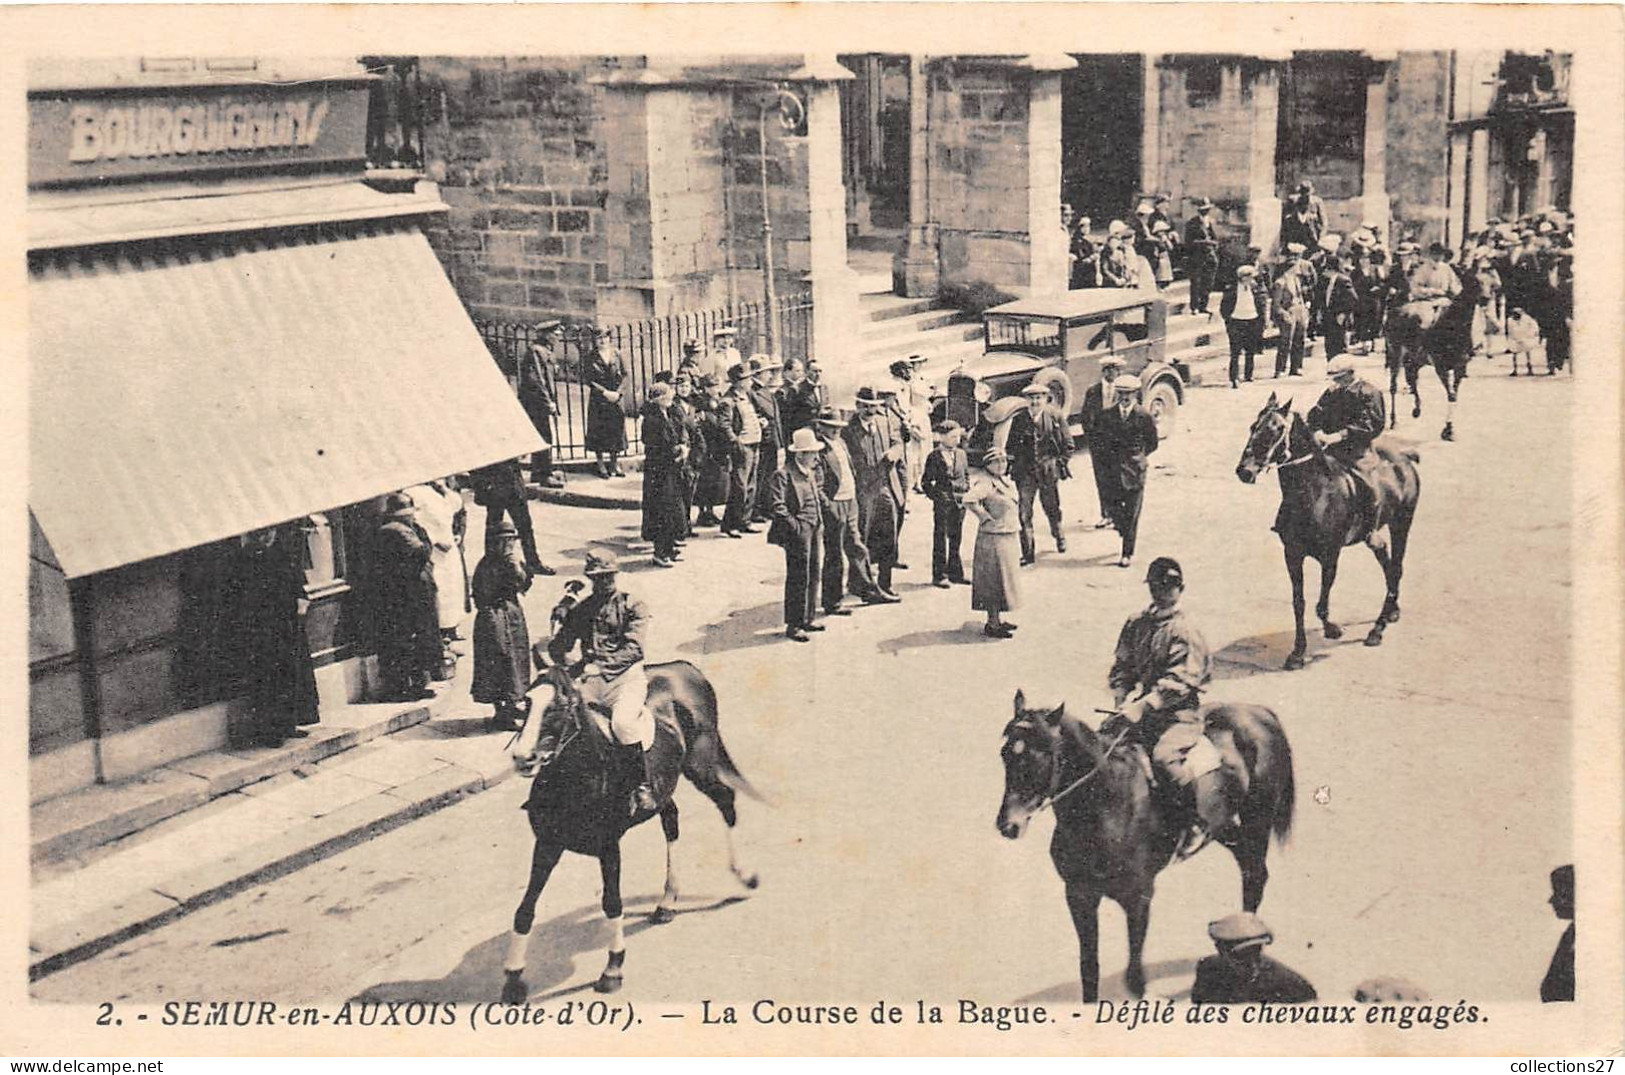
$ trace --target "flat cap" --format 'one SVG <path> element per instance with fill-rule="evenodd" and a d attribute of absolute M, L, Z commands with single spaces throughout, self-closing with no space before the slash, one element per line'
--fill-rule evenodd
<path fill-rule="evenodd" d="M 711 334 L 713 338 L 736 336 L 738 330 L 732 326 L 719 326 L 713 330 Z"/>
<path fill-rule="evenodd" d="M 1274 938 L 1268 926 L 1256 915 L 1244 912 L 1230 915 L 1210 923 L 1208 929 L 1210 937 L 1215 942 L 1234 946 L 1254 944 L 1269 944 Z"/>
<path fill-rule="evenodd" d="M 1048 396 L 1049 392 L 1046 387 L 1035 382 L 1029 382 L 1021 391 L 1021 395 L 1039 397 Z"/>
<path fill-rule="evenodd" d="M 1303 243 L 1293 242 L 1288 242 L 1285 248 L 1287 252 L 1294 255 L 1303 253 L 1306 248 Z"/>
<path fill-rule="evenodd" d="M 1109 367 L 1114 368 L 1122 368 L 1125 364 L 1125 360 L 1119 356 L 1113 355 L 1108 355 L 1100 359 L 1100 366 L 1104 369 Z"/>
<path fill-rule="evenodd" d="M 1125 374 L 1115 380 L 1114 385 L 1117 389 L 1127 392 L 1132 392 L 1140 390 L 1142 386 L 1140 379 L 1136 376 L 1132 374 Z"/>
<path fill-rule="evenodd" d="M 596 550 L 587 552 L 585 558 L 584 573 L 590 576 L 617 573 L 619 569 L 618 561 L 615 555 L 607 550 Z"/>
<path fill-rule="evenodd" d="M 1348 373 L 1353 373 L 1356 369 L 1355 361 L 1351 355 L 1344 353 L 1330 360 L 1327 367 L 1329 375 L 1336 376 Z"/>
<path fill-rule="evenodd" d="M 1159 583 L 1170 582 L 1177 582 L 1183 584 L 1184 580 L 1181 566 L 1172 557 L 1158 557 L 1149 565 L 1145 581 Z"/>
<path fill-rule="evenodd" d="M 814 421 L 819 425 L 839 427 L 845 425 L 846 421 L 834 407 L 824 407 L 818 411 Z"/>

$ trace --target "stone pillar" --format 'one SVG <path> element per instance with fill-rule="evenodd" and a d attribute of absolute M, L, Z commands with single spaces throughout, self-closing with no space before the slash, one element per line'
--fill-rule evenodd
<path fill-rule="evenodd" d="M 1444 224 L 1444 242 L 1453 248 L 1458 247 L 1464 238 L 1464 224 L 1466 217 L 1466 206 L 1465 201 L 1467 193 L 1469 145 L 1472 132 L 1452 131 L 1449 136 L 1449 163 L 1447 179 L 1447 207 Z"/>
<path fill-rule="evenodd" d="M 1276 160 L 1279 95 L 1279 67 L 1275 57 L 1260 60 L 1253 72 L 1248 195 L 1248 215 L 1251 245 L 1262 249 L 1267 254 L 1272 253 L 1279 239 L 1282 204 L 1276 192 Z"/>
<path fill-rule="evenodd" d="M 909 60 L 910 148 L 908 231 L 905 246 L 895 257 L 893 271 L 894 293 L 911 297 L 927 297 L 935 295 L 940 285 L 938 250 L 938 228 L 932 216 L 930 190 L 931 155 L 929 115 L 930 90 L 926 56 L 910 55 Z"/>
<path fill-rule="evenodd" d="M 1140 191 L 1148 193 L 1163 190 L 1160 153 L 1160 55 L 1146 54 L 1142 57 L 1143 71 Z"/>
<path fill-rule="evenodd" d="M 806 104 L 809 241 L 807 282 L 813 295 L 813 354 L 829 372 L 856 359 L 859 318 L 858 275 L 847 263 L 846 195 L 842 179 L 842 147 L 840 101 L 837 83 L 854 77 L 831 56 L 812 59 L 786 79 L 804 87 Z"/>
<path fill-rule="evenodd" d="M 1064 56 L 1057 59 L 1031 56 L 1023 62 L 1030 67 L 1027 135 L 1029 248 L 1030 260 L 1028 290 L 1034 294 L 1067 290 L 1069 274 L 1069 241 L 1060 221 L 1061 187 L 1062 99 L 1060 71 L 1076 67 L 1076 61 Z"/>
<path fill-rule="evenodd" d="M 1476 127 L 1470 133 L 1468 159 L 1466 232 L 1477 232 L 1485 227 L 1489 214 L 1489 186 L 1490 130 L 1486 127 Z"/>
<path fill-rule="evenodd" d="M 1388 74 L 1397 53 L 1371 53 L 1367 75 L 1361 205 L 1362 219 L 1381 224 L 1385 236 L 1391 234 L 1390 222 L 1391 206 L 1386 183 L 1386 150 L 1388 134 Z"/>

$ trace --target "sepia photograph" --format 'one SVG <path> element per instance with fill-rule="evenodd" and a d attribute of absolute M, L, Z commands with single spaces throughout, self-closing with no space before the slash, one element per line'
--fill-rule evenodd
<path fill-rule="evenodd" d="M 10 1055 L 456 1053 L 1494 1053 L 1599 1054 L 1620 1048 L 1619 723 L 1620 24 L 1617 11 L 1535 13 L 1419 12 L 1384 33 L 1382 9 L 1064 5 L 851 5 L 853 17 L 762 6 L 509 8 L 217 10 L 195 28 L 168 8 L 34 12 L 91 35 L 76 46 L 32 23 L 7 49 L 13 160 L 14 518 L 15 621 L 14 891 Z"/>

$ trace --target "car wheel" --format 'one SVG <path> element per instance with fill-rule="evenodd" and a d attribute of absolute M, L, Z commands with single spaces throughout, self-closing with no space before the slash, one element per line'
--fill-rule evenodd
<path fill-rule="evenodd" d="M 1175 420 L 1179 405 L 1178 396 L 1173 386 L 1166 381 L 1159 381 L 1151 387 L 1144 399 L 1144 406 L 1155 422 L 1160 440 L 1166 440 L 1173 435 L 1176 427 Z"/>
<path fill-rule="evenodd" d="M 1031 383 L 1044 387 L 1049 395 L 1049 401 L 1060 410 L 1064 416 L 1070 417 L 1076 409 L 1077 403 L 1073 396 L 1073 387 L 1069 378 L 1060 370 L 1049 368 L 1038 371 Z"/>

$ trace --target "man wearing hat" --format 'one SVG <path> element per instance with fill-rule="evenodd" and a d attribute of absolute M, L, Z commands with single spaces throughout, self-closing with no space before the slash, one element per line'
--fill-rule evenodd
<path fill-rule="evenodd" d="M 641 505 L 642 519 L 640 536 L 654 545 L 654 566 L 671 567 L 680 557 L 676 546 L 686 532 L 685 494 L 686 476 L 684 469 L 688 453 L 685 427 L 680 416 L 673 412 L 674 391 L 670 382 L 658 380 L 650 386 L 641 416 L 641 428 L 644 457 Z M 670 378 L 669 371 L 661 373 Z"/>
<path fill-rule="evenodd" d="M 905 388 L 893 378 L 876 386 L 875 391 L 882 404 L 880 416 L 886 427 L 891 441 L 902 446 L 903 456 L 895 465 L 899 486 L 902 490 L 902 501 L 897 514 L 896 522 L 898 556 L 893 565 L 894 570 L 907 570 L 909 565 L 901 560 L 900 535 L 908 514 L 908 495 L 911 490 L 910 462 L 914 448 L 915 432 L 910 417 L 901 400 Z"/>
<path fill-rule="evenodd" d="M 788 446 L 789 459 L 784 468 L 773 473 L 768 480 L 771 521 L 766 540 L 783 548 L 785 554 L 784 613 L 787 639 L 807 643 L 809 632 L 822 632 L 825 626 L 815 622 L 819 594 L 820 556 L 824 542 L 823 524 L 828 498 L 826 473 L 819 460 L 824 447 L 812 429 L 797 430 Z"/>
<path fill-rule="evenodd" d="M 485 541 L 493 545 L 497 527 L 505 516 L 512 520 L 518 534 L 527 569 L 535 575 L 552 575 L 556 572 L 543 562 L 539 554 L 520 462 L 514 459 L 489 464 L 470 473 L 470 482 L 476 504 L 486 508 Z"/>
<path fill-rule="evenodd" d="M 1350 471 L 1361 493 L 1362 517 L 1366 534 L 1380 525 L 1375 516 L 1377 468 L 1382 462 L 1372 448 L 1373 440 L 1384 432 L 1386 421 L 1386 400 L 1378 388 L 1358 376 L 1352 356 L 1340 355 L 1329 364 L 1328 371 L 1333 381 L 1305 417 L 1317 443 L 1332 458 Z M 1278 529 L 1285 515 L 1284 503 L 1275 523 Z"/>
<path fill-rule="evenodd" d="M 744 534 L 760 532 L 750 524 L 756 501 L 758 451 L 762 443 L 766 421 L 757 413 L 750 397 L 751 371 L 746 363 L 737 363 L 728 369 L 729 389 L 723 400 L 727 405 L 726 416 L 731 437 L 730 448 L 727 502 L 721 524 L 721 533 L 731 538 L 741 538 Z"/>
<path fill-rule="evenodd" d="M 783 372 L 783 382 L 777 390 L 779 415 L 785 436 L 790 438 L 797 429 L 810 428 L 823 404 L 823 390 L 806 376 L 806 365 L 800 359 L 792 358 L 785 362 Z"/>
<path fill-rule="evenodd" d="M 1109 515 L 1121 538 L 1122 548 L 1119 566 L 1129 567 L 1135 550 L 1139 517 L 1143 503 L 1145 483 L 1149 469 L 1148 456 L 1157 449 L 1159 442 L 1155 421 L 1139 403 L 1140 380 L 1132 374 L 1124 374 L 1114 383 L 1117 404 L 1102 414 L 1100 421 L 1100 452 L 1107 482 L 1104 501 Z"/>
<path fill-rule="evenodd" d="M 922 490 L 933 506 L 933 536 L 932 583 L 939 588 L 949 588 L 953 583 L 970 584 L 964 573 L 961 551 L 965 508 L 962 500 L 969 487 L 968 459 L 965 450 L 960 446 L 963 430 L 955 421 L 947 420 L 936 427 L 937 447 L 926 457 L 921 482 Z"/>
<path fill-rule="evenodd" d="M 1153 233 L 1157 230 L 1157 224 L 1166 225 L 1166 230 L 1171 234 L 1171 241 L 1177 244 L 1178 240 L 1176 224 L 1170 214 L 1171 196 L 1165 193 L 1159 193 L 1152 199 L 1153 207 L 1150 222 Z"/>
<path fill-rule="evenodd" d="M 416 520 L 413 498 L 405 492 L 395 492 L 386 499 L 386 517 L 376 534 L 371 579 L 377 595 L 378 658 L 385 694 L 392 700 L 418 700 L 429 696 L 428 683 L 442 657 L 443 649 L 439 629 L 436 586 L 431 562 L 432 542 Z"/>
<path fill-rule="evenodd" d="M 1317 1000 L 1317 993 L 1308 981 L 1291 969 L 1263 954 L 1263 948 L 1274 940 L 1269 927 L 1253 913 L 1237 913 L 1209 924 L 1208 931 L 1218 954 L 1200 959 L 1190 998 L 1192 1004 L 1296 1004 Z"/>
<path fill-rule="evenodd" d="M 1358 302 L 1350 274 L 1348 261 L 1340 256 L 1331 256 L 1324 264 L 1320 282 L 1316 292 L 1321 313 L 1321 328 L 1329 360 L 1348 351 L 1348 340 L 1358 306 Z"/>
<path fill-rule="evenodd" d="M 608 550 L 587 552 L 583 570 L 592 584 L 591 594 L 578 601 L 568 595 L 553 611 L 555 630 L 547 648 L 551 665 L 569 671 L 584 703 L 609 716 L 613 739 L 624 748 L 627 769 L 638 782 L 632 796 L 633 812 L 654 811 L 658 806 L 648 766 L 648 752 L 655 742 L 655 721 L 647 706 L 648 682 L 643 668 L 649 615 L 644 603 L 617 588 L 618 561 Z M 581 658 L 569 664 L 570 655 L 579 645 Z"/>
<path fill-rule="evenodd" d="M 1182 790 L 1196 817 L 1178 851 L 1183 856 L 1194 852 L 1207 838 L 1219 836 L 1233 823 L 1234 807 L 1226 790 L 1219 751 L 1207 737 L 1199 710 L 1201 692 L 1210 679 L 1211 663 L 1206 639 L 1179 607 L 1184 581 L 1180 564 L 1167 556 L 1154 559 L 1146 577 L 1152 603 L 1142 612 L 1126 620 L 1120 632 L 1108 681 L 1120 718 L 1136 728 L 1140 741 L 1146 746 L 1161 780 Z"/>
<path fill-rule="evenodd" d="M 681 370 L 673 377 L 674 397 L 671 408 L 674 419 L 682 426 L 682 437 L 688 451 L 682 465 L 682 523 L 679 544 L 693 535 L 693 514 L 699 478 L 707 457 L 707 444 L 701 425 L 702 411 L 695 390 L 694 380 L 691 371 Z"/>
<path fill-rule="evenodd" d="M 735 327 L 726 325 L 715 328 L 712 333 L 712 368 L 708 371 L 723 376 L 735 365 L 742 361 L 743 357 L 735 346 L 738 332 Z"/>
<path fill-rule="evenodd" d="M 1109 224 L 1107 243 L 1101 254 L 1099 262 L 1100 286 L 1118 288 L 1135 286 L 1133 279 L 1137 260 L 1129 256 L 1128 243 L 1133 231 L 1122 220 L 1114 220 Z"/>
<path fill-rule="evenodd" d="M 1069 233 L 1069 289 L 1093 288 L 1100 286 L 1099 263 L 1101 253 L 1090 235 L 1092 223 L 1087 216 L 1078 218 Z"/>
<path fill-rule="evenodd" d="M 1190 312 L 1211 315 L 1209 308 L 1210 295 L 1219 267 L 1219 240 L 1213 221 L 1214 202 L 1204 196 L 1196 203 L 1196 215 L 1187 222 L 1185 230 L 1186 265 L 1190 281 Z"/>
<path fill-rule="evenodd" d="M 691 377 L 697 378 L 712 372 L 710 358 L 705 352 L 703 345 L 699 339 L 689 338 L 683 341 L 678 371 L 689 373 Z"/>
<path fill-rule="evenodd" d="M 1306 179 L 1298 184 L 1295 194 L 1287 199 L 1283 205 L 1283 216 L 1280 237 L 1283 244 L 1297 242 L 1307 249 L 1316 246 L 1326 229 L 1326 211 L 1323 201 L 1314 192 L 1314 184 Z"/>
<path fill-rule="evenodd" d="M 854 473 L 860 530 L 876 572 L 875 586 L 883 594 L 893 594 L 892 574 L 898 560 L 898 538 L 905 498 L 901 469 L 904 459 L 904 444 L 885 414 L 887 406 L 879 391 L 865 385 L 856 394 L 857 411 L 843 433 Z"/>
<path fill-rule="evenodd" d="M 1262 347 L 1262 332 L 1269 308 L 1269 290 L 1258 276 L 1257 268 L 1250 263 L 1237 266 L 1235 277 L 1225 289 L 1221 298 L 1220 314 L 1225 322 L 1230 354 L 1228 374 L 1232 389 L 1238 388 L 1241 374 L 1241 357 L 1245 355 L 1245 380 L 1253 381 L 1255 359 Z"/>
<path fill-rule="evenodd" d="M 552 448 L 555 438 L 553 421 L 560 411 L 551 389 L 551 376 L 559 355 L 562 327 L 558 320 L 540 322 L 535 329 L 537 340 L 532 346 L 527 360 L 521 363 L 518 390 L 518 399 L 537 432 L 547 445 L 531 455 L 531 480 L 553 488 L 560 488 L 564 486 L 563 475 L 552 467 Z"/>
<path fill-rule="evenodd" d="M 1059 409 L 1050 402 L 1048 388 L 1041 384 L 1031 382 L 1021 390 L 1028 408 L 1015 414 L 1006 442 L 1011 477 L 1017 485 L 1022 550 L 1021 565 L 1030 565 L 1036 562 L 1036 540 L 1034 530 L 1034 500 L 1042 504 L 1058 553 L 1067 551 L 1062 527 L 1063 519 L 1058 484 L 1061 479 L 1070 477 L 1069 461 L 1073 445 L 1066 421 Z"/>
<path fill-rule="evenodd" d="M 756 487 L 757 495 L 751 521 L 755 523 L 765 523 L 770 517 L 770 503 L 768 499 L 768 486 L 772 475 L 781 468 L 781 452 L 787 442 L 779 407 L 779 399 L 774 382 L 783 364 L 775 357 L 764 353 L 751 356 L 748 367 L 752 376 L 752 383 L 748 391 L 753 407 L 762 421 L 762 437 L 758 452 Z"/>
<path fill-rule="evenodd" d="M 723 394 L 726 386 L 723 379 L 713 373 L 704 375 L 698 382 L 699 391 L 694 400 L 700 433 L 704 448 L 695 488 L 694 499 L 699 508 L 694 522 L 696 527 L 718 526 L 721 522 L 716 513 L 718 507 L 726 503 L 735 442 L 737 438 L 732 429 L 733 417 L 731 405 Z"/>
<path fill-rule="evenodd" d="M 827 477 L 823 537 L 824 543 L 821 588 L 823 610 L 827 616 L 847 616 L 851 611 L 841 607 L 841 600 L 847 588 L 870 604 L 894 603 L 899 597 L 882 593 L 876 585 L 869 553 L 863 539 L 858 508 L 856 475 L 843 433 L 848 424 L 834 408 L 825 407 L 818 413 L 813 425 L 824 447 L 820 460 Z"/>
<path fill-rule="evenodd" d="M 1108 490 L 1114 487 L 1106 459 L 1107 450 L 1101 438 L 1103 414 L 1117 406 L 1115 384 L 1124 364 L 1123 359 L 1112 354 L 1101 358 L 1101 379 L 1086 390 L 1079 416 L 1085 443 L 1089 453 L 1101 518 L 1095 525 L 1096 530 L 1113 526 L 1108 506 Z"/>
<path fill-rule="evenodd" d="M 1278 331 L 1277 354 L 1274 375 L 1278 378 L 1285 373 L 1294 376 L 1301 376 L 1301 369 L 1306 347 L 1309 322 L 1308 288 L 1306 282 L 1307 263 L 1302 258 L 1305 248 L 1301 243 L 1293 242 L 1286 245 L 1287 254 L 1272 293 L 1272 308 Z"/>
<path fill-rule="evenodd" d="M 1439 308 L 1446 306 L 1463 289 L 1459 278 L 1448 263 L 1450 250 L 1443 242 L 1430 243 L 1427 252 L 1427 260 L 1413 270 L 1409 283 L 1409 301 L 1413 303 L 1424 302 Z"/>

